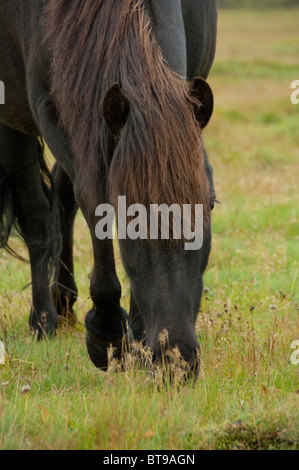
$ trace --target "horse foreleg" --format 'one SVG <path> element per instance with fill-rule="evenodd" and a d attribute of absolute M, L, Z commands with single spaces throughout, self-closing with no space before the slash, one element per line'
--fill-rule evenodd
<path fill-rule="evenodd" d="M 86 344 L 90 358 L 96 367 L 106 371 L 109 364 L 109 349 L 112 353 L 112 357 L 120 359 L 127 348 L 130 338 L 128 323 L 128 316 L 124 309 L 120 306 L 121 292 L 121 286 L 116 273 L 113 245 L 112 240 L 101 240 L 97 239 L 95 233 L 96 221 L 94 216 L 84 211 L 84 204 L 80 204 L 80 195 L 76 193 L 76 197 L 79 203 L 89 227 L 92 240 L 94 256 L 94 266 L 91 278 L 90 291 L 93 307 L 87 315 L 85 320 L 86 332 Z"/>
<path fill-rule="evenodd" d="M 112 352 L 112 357 L 117 358 L 121 358 L 127 347 L 129 342 L 133 338 L 129 338 L 128 316 L 124 309 L 120 306 L 121 288 L 119 281 L 116 274 L 112 240 L 99 241 L 92 234 L 94 251 L 94 259 L 95 263 L 92 275 L 90 291 L 94 306 L 85 318 L 86 332 L 86 344 L 90 358 L 97 368 L 106 370 L 109 364 L 109 348 Z"/>

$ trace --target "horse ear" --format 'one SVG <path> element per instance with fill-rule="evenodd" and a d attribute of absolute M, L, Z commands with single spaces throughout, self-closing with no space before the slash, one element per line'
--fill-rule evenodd
<path fill-rule="evenodd" d="M 196 77 L 191 87 L 191 96 L 197 100 L 199 104 L 194 106 L 195 115 L 202 129 L 208 124 L 212 115 L 214 106 L 214 98 L 213 93 L 208 83 L 204 79 L 200 77 Z"/>
<path fill-rule="evenodd" d="M 118 138 L 122 129 L 126 123 L 128 118 L 129 110 L 129 101 L 122 92 L 119 84 L 115 82 L 108 90 L 105 95 L 103 102 L 103 115 L 106 122 L 108 126 L 112 132 Z"/>

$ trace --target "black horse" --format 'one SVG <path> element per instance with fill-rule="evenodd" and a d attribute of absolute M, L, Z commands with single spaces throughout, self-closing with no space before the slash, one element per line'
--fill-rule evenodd
<path fill-rule="evenodd" d="M 0 79 L 5 85 L 5 105 L 0 105 L 0 243 L 6 248 L 11 227 L 16 225 L 28 246 L 32 276 L 32 304 L 30 326 L 40 338 L 56 331 L 59 315 L 70 315 L 78 293 L 73 274 L 72 242 L 74 218 L 80 206 L 90 230 L 94 254 L 90 293 L 94 306 L 86 318 L 86 339 L 89 355 L 95 365 L 103 370 L 107 369 L 107 347 L 113 346 L 115 356 L 121 355 L 121 342 L 129 324 L 135 339 L 144 341 L 157 359 L 161 357 L 160 332 L 167 330 L 169 348 L 178 347 L 183 357 L 197 375 L 199 368 L 198 352 L 199 345 L 194 331 L 203 288 L 203 274 L 208 262 L 211 242 L 210 212 L 215 199 L 211 167 L 202 143 L 201 130 L 208 122 L 212 114 L 213 96 L 208 84 L 197 76 L 206 78 L 214 59 L 217 17 L 216 0 L 71 0 L 0 0 Z M 95 209 L 100 203 L 111 202 L 115 204 L 118 195 L 126 195 L 128 202 L 144 204 L 147 208 L 152 203 L 204 204 L 204 239 L 202 249 L 195 251 L 185 251 L 183 243 L 153 243 L 149 240 L 120 240 L 120 247 L 123 263 L 131 283 L 131 307 L 129 317 L 120 305 L 121 287 L 117 277 L 111 240 L 100 241 L 95 235 L 96 218 Z M 44 161 L 43 140 L 47 143 L 57 162 L 51 176 Z M 49 288 L 52 266 L 56 266 L 54 288 Z"/>

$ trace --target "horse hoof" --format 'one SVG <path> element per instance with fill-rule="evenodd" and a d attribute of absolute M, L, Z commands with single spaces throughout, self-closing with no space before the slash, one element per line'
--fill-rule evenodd
<path fill-rule="evenodd" d="M 85 320 L 86 332 L 86 345 L 89 356 L 94 365 L 100 370 L 107 371 L 111 359 L 117 359 L 121 360 L 125 352 L 129 350 L 130 345 L 133 340 L 133 335 L 128 325 L 128 316 L 125 310 L 121 308 L 122 323 L 121 327 L 123 332 L 121 333 L 109 335 L 105 334 L 98 329 L 96 325 L 95 314 L 95 310 L 91 310 L 87 315 Z"/>

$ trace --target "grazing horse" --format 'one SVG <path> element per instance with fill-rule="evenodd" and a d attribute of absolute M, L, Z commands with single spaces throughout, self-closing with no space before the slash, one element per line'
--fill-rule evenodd
<path fill-rule="evenodd" d="M 213 108 L 213 95 L 206 81 L 196 75 L 207 76 L 214 57 L 216 29 L 216 0 L 84 0 L 0 0 L 0 79 L 5 85 L 5 104 L 0 107 L 0 244 L 6 248 L 11 227 L 16 226 L 27 244 L 30 258 L 32 281 L 32 307 L 30 315 L 30 326 L 39 338 L 56 331 L 59 315 L 70 315 L 78 293 L 73 274 L 72 246 L 74 221 L 77 209 L 81 209 L 90 230 L 94 255 L 90 290 L 93 307 L 86 317 L 86 342 L 89 355 L 95 365 L 105 371 L 108 365 L 107 348 L 112 345 L 116 358 L 121 355 L 123 336 L 127 334 L 129 325 L 135 339 L 142 340 L 152 351 L 155 359 L 160 359 L 163 351 L 159 339 L 161 331 L 168 330 L 168 348 L 178 347 L 182 356 L 197 376 L 199 370 L 198 343 L 195 332 L 195 325 L 203 288 L 203 275 L 208 262 L 211 244 L 211 208 L 215 198 L 211 169 L 203 144 L 201 130 L 208 124 Z M 125 195 L 129 204 L 139 203 L 149 208 L 151 204 L 203 204 L 204 242 L 200 250 L 186 251 L 180 240 L 119 240 L 123 263 L 131 284 L 131 305 L 129 317 L 120 304 L 121 287 L 116 274 L 112 240 L 98 240 L 94 231 L 98 220 L 95 210 L 99 204 L 116 202 L 119 195 Z M 44 161 L 42 142 L 46 143 L 57 161 L 51 175 Z M 56 266 L 54 289 L 50 289 L 51 268 Z"/>

